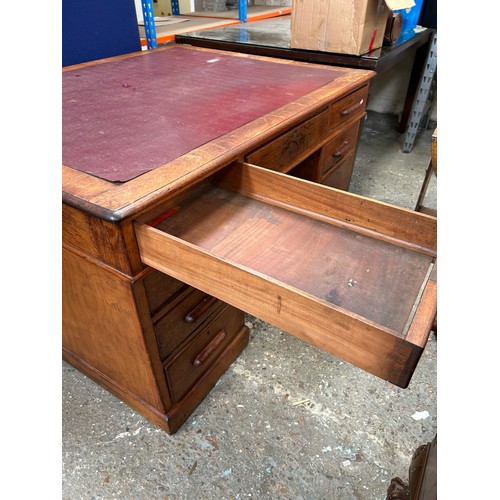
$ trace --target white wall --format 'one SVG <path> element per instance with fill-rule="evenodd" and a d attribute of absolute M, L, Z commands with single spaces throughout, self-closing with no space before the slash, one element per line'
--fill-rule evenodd
<path fill-rule="evenodd" d="M 135 5 L 137 16 L 138 22 L 143 22 L 144 19 L 142 9 L 142 4 L 141 0 L 133 0 L 135 1 Z"/>
<path fill-rule="evenodd" d="M 367 105 L 367 109 L 375 112 L 391 114 L 400 116 L 403 110 L 407 90 L 414 58 L 413 54 L 387 71 L 375 77 L 372 81 L 370 88 L 369 99 Z M 437 121 L 437 95 L 433 102 L 429 117 L 432 120 Z"/>

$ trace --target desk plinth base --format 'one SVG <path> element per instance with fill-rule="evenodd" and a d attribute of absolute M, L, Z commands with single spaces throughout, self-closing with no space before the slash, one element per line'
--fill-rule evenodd
<path fill-rule="evenodd" d="M 249 340 L 249 329 L 245 325 L 238 333 L 232 342 L 222 354 L 197 382 L 193 386 L 184 397 L 165 413 L 158 410 L 120 385 L 67 349 L 63 348 L 63 359 L 68 363 L 100 385 L 157 426 L 169 434 L 174 434 L 183 424 L 216 384 L 219 379 L 236 359 L 247 345 Z"/>

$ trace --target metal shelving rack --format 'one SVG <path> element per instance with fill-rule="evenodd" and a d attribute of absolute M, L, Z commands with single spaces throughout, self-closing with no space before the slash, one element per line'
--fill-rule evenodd
<path fill-rule="evenodd" d="M 403 152 L 408 154 L 412 150 L 414 142 L 425 108 L 428 103 L 430 93 L 436 72 L 437 64 L 437 33 L 434 33 L 430 45 L 430 47 L 422 76 L 419 83 L 418 92 L 415 98 L 411 111 L 407 130 L 403 147 Z"/>
<path fill-rule="evenodd" d="M 143 13 L 144 23 L 147 45 L 148 50 L 158 47 L 155 22 L 154 21 L 154 17 L 153 6 L 151 0 L 142 0 L 141 4 Z M 174 2 L 177 4 L 177 10 L 179 7 L 178 2 Z"/>
<path fill-rule="evenodd" d="M 147 45 L 148 50 L 158 47 L 153 7 L 151 0 L 142 0 L 142 7 Z M 245 23 L 247 22 L 248 16 L 247 0 L 238 0 L 238 17 L 240 22 Z M 172 15 L 180 15 L 179 0 L 171 0 Z"/>
<path fill-rule="evenodd" d="M 247 0 L 238 0 L 239 21 L 242 22 L 247 22 Z M 171 0 L 172 14 L 175 15 L 180 15 L 179 3 L 178 0 Z"/>
<path fill-rule="evenodd" d="M 241 22 L 247 23 L 247 0 L 238 0 L 239 20 Z"/>
<path fill-rule="evenodd" d="M 172 15 L 180 15 L 180 9 L 178 0 L 171 0 Z"/>

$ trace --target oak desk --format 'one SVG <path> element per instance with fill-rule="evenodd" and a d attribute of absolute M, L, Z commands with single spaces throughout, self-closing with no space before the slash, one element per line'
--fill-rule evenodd
<path fill-rule="evenodd" d="M 175 35 L 176 43 L 274 57 L 299 61 L 333 65 L 361 69 L 369 69 L 381 74 L 385 72 L 406 58 L 415 50 L 415 55 L 407 90 L 401 119 L 398 129 L 401 133 L 405 132 L 414 100 L 418 89 L 419 81 L 423 72 L 426 58 L 432 39 L 433 30 L 419 27 L 406 33 L 402 33 L 395 45 L 381 47 L 361 56 L 290 48 L 290 29 L 291 15 L 286 15 L 237 25 L 226 26 Z"/>
<path fill-rule="evenodd" d="M 352 165 L 360 122 L 365 114 L 366 95 L 373 72 L 293 62 L 175 45 L 66 68 L 63 74 L 63 357 L 170 434 L 179 428 L 249 341 L 243 310 L 395 384 L 406 387 L 424 347 L 435 315 L 435 218 L 387 205 L 319 184 L 343 185 Z"/>

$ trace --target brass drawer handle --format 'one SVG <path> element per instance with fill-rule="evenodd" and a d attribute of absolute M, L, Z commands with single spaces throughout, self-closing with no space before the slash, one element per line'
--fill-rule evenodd
<path fill-rule="evenodd" d="M 342 145 L 333 152 L 332 156 L 335 158 L 339 158 L 343 156 L 350 150 L 351 144 L 349 140 L 346 140 Z"/>
<path fill-rule="evenodd" d="M 346 116 L 354 112 L 355 111 L 364 104 L 364 100 L 363 98 L 358 102 L 356 102 L 350 106 L 347 106 L 349 107 L 343 109 L 340 113 L 341 116 Z"/>
<path fill-rule="evenodd" d="M 184 317 L 184 322 L 190 324 L 196 322 L 214 303 L 218 300 L 212 296 L 206 295 L 200 303 L 191 311 Z"/>
<path fill-rule="evenodd" d="M 203 364 L 217 348 L 224 340 L 226 336 L 226 332 L 224 330 L 220 330 L 217 334 L 213 339 L 205 348 L 195 359 L 192 364 L 195 366 L 199 366 Z"/>

